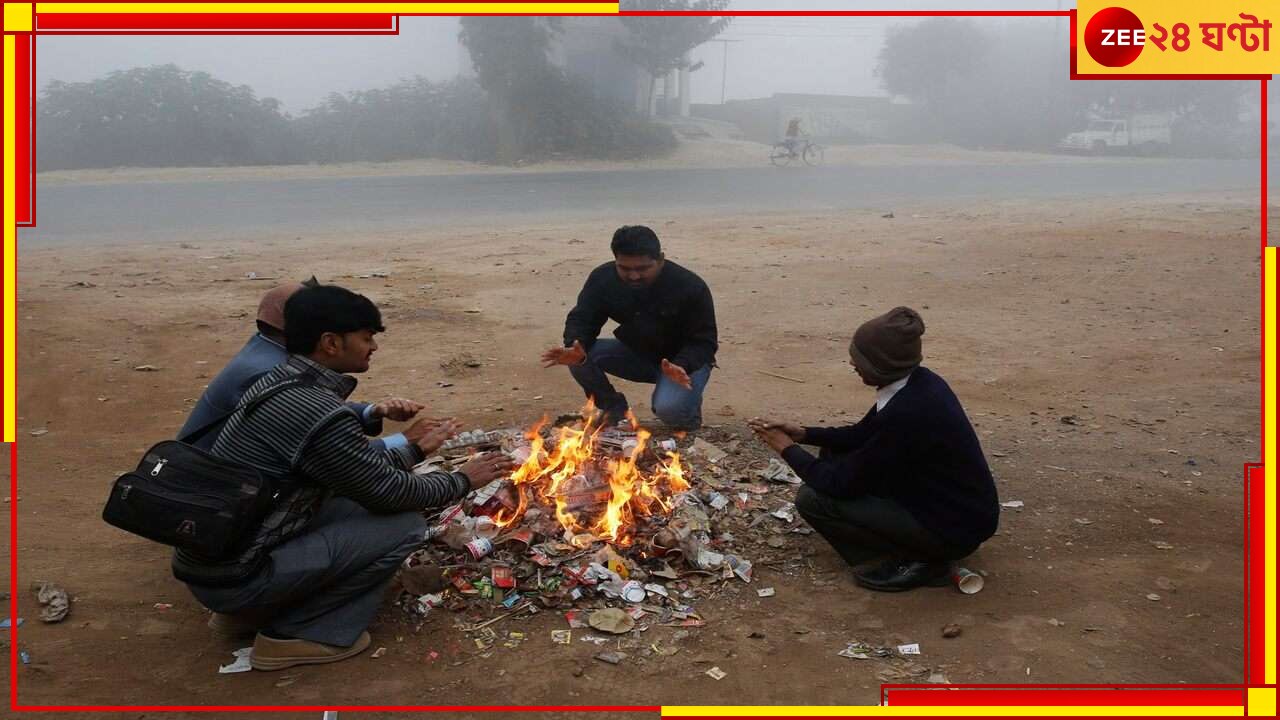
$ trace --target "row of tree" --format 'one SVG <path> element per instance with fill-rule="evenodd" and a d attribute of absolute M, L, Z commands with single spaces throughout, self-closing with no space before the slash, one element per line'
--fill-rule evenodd
<path fill-rule="evenodd" d="M 469 50 L 477 78 L 435 84 L 419 76 L 384 88 L 333 95 L 296 117 L 284 113 L 275 99 L 257 98 L 249 86 L 234 86 L 202 72 L 188 72 L 172 64 L 114 72 L 88 83 L 50 82 L 38 104 L 39 160 L 42 170 L 122 166 L 252 165 L 308 162 L 381 161 L 427 157 L 505 163 L 560 157 L 629 158 L 668 152 L 676 144 L 670 129 L 605 96 L 550 62 L 548 51 L 562 27 L 558 17 L 468 17 L 461 18 L 460 39 Z M 653 82 L 674 70 L 689 67 L 688 52 L 725 29 L 728 18 L 702 17 L 680 18 L 639 16 L 621 20 L 628 32 L 617 40 L 615 50 L 649 73 Z M 728 0 L 658 0 L 662 9 L 716 11 L 726 8 Z"/>
<path fill-rule="evenodd" d="M 437 158 L 506 163 L 563 156 L 626 159 L 668 151 L 676 145 L 671 131 L 612 101 L 600 98 L 584 83 L 557 74 L 551 81 L 506 95 L 491 94 L 470 78 L 436 84 L 418 76 L 383 88 L 330 95 L 321 103 L 295 117 L 283 112 L 275 99 L 257 98 L 249 87 L 232 85 L 203 74 L 165 65 L 114 72 L 94 81 L 80 83 L 50 82 L 38 103 L 37 137 L 40 170 L 129 166 L 224 166 Z"/>

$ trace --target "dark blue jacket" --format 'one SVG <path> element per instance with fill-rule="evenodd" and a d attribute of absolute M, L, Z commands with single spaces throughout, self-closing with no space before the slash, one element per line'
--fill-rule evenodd
<path fill-rule="evenodd" d="M 856 425 L 834 428 L 807 428 L 804 443 L 824 449 L 817 459 L 798 445 L 787 448 L 782 456 L 805 482 L 823 495 L 845 499 L 869 494 L 892 499 L 907 509 L 922 525 L 950 544 L 974 549 L 997 530 L 1000 509 L 995 484 L 978 439 L 957 397 L 942 378 L 923 366 L 915 369 L 905 385 L 879 413 L 875 406 Z"/>

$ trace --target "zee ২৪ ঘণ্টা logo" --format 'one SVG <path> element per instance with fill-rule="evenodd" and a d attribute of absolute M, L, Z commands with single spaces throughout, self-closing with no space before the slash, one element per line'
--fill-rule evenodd
<path fill-rule="evenodd" d="M 1110 7 L 1097 12 L 1087 23 L 1084 35 L 1084 42 L 1089 55 L 1099 64 L 1109 67 L 1122 67 L 1128 65 L 1138 58 L 1146 42 L 1145 28 L 1137 16 L 1128 10 L 1117 7 Z"/>

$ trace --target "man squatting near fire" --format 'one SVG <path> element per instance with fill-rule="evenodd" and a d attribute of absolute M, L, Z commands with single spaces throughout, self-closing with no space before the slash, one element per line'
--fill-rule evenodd
<path fill-rule="evenodd" d="M 762 440 L 781 455 L 804 482 L 795 499 L 798 511 L 855 570 L 855 579 L 861 586 L 880 591 L 901 591 L 927 585 L 946 585 L 954 562 L 974 552 L 997 529 L 999 510 L 997 491 L 977 437 L 957 397 L 943 379 L 922 365 L 921 338 L 925 328 L 922 318 L 911 308 L 898 307 L 859 326 L 849 346 L 850 363 L 864 383 L 876 388 L 876 402 L 858 424 L 834 428 L 812 427 L 756 418 L 749 425 Z M 821 448 L 816 459 L 799 444 Z"/>
<path fill-rule="evenodd" d="M 422 544 L 427 525 L 421 510 L 447 505 L 512 470 L 513 463 L 504 453 L 479 454 L 453 472 L 412 473 L 411 468 L 435 451 L 458 427 L 451 419 L 435 423 L 411 444 L 375 446 L 368 438 L 381 429 L 381 418 L 372 419 L 345 402 L 358 383 L 351 375 L 366 372 L 378 345 L 373 336 L 384 330 L 379 310 L 368 298 L 337 286 L 321 285 L 291 292 L 283 308 L 287 358 L 248 389 L 212 444 L 212 455 L 245 463 L 278 480 L 279 500 L 253 531 L 241 554 L 229 559 L 209 559 L 181 549 L 174 553 L 172 568 L 201 604 L 216 612 L 210 626 L 224 636 L 255 636 L 250 663 L 257 670 L 279 670 L 297 665 L 335 662 L 359 654 L 372 642 L 366 630 L 380 606 L 385 591 L 404 559 Z M 416 404 L 393 415 L 408 420 L 421 406 Z M 249 409 L 259 395 L 265 399 L 250 413 Z"/>
<path fill-rule="evenodd" d="M 615 259 L 592 270 L 564 324 L 564 346 L 550 348 L 542 355 L 543 366 L 565 365 L 589 398 L 593 398 L 606 423 L 624 420 L 629 408 L 627 398 L 610 383 L 608 374 L 635 382 L 655 384 L 650 406 L 658 419 L 673 429 L 695 430 L 702 425 L 702 396 L 710 376 L 718 346 L 716 320 L 711 292 L 701 277 L 664 257 L 657 234 L 646 226 L 624 226 L 615 231 L 610 246 Z M 607 320 L 618 322 L 613 339 L 597 339 Z"/>
<path fill-rule="evenodd" d="M 269 290 L 260 300 L 256 322 L 258 330 L 207 386 L 177 435 L 179 439 L 206 451 L 210 450 L 231 413 L 238 407 L 245 392 L 270 371 L 287 360 L 284 304 L 299 290 L 320 285 L 314 276 L 302 283 L 281 285 Z M 348 402 L 350 406 L 375 433 L 380 433 L 382 418 L 398 421 L 410 420 L 424 408 L 420 403 L 401 398 L 390 398 L 377 403 Z M 403 448 L 420 440 L 439 423 L 433 419 L 423 418 L 402 432 L 369 440 L 376 450 Z"/>

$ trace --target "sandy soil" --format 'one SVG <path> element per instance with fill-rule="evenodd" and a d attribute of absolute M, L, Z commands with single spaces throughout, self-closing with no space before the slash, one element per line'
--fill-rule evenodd
<path fill-rule="evenodd" d="M 433 159 L 398 161 L 382 163 L 369 162 L 283 166 L 192 168 L 124 168 L 50 171 L 38 174 L 37 183 L 43 185 L 94 184 L 121 182 L 195 182 L 208 180 L 297 179 L 337 177 L 381 177 L 496 173 L 533 173 L 579 171 L 616 171 L 623 170 L 758 167 L 768 162 L 770 146 L 750 141 L 723 139 L 682 140 L 675 152 L 668 156 L 634 161 L 572 160 L 539 162 L 515 167 Z M 1123 162 L 1127 159 L 1024 152 L 997 152 L 973 150 L 944 145 L 859 145 L 825 147 L 824 163 L 834 165 L 974 164 L 1009 164 L 1103 162 Z"/>
<path fill-rule="evenodd" d="M 387 617 L 372 630 L 388 655 L 281 673 L 216 674 L 235 646 L 209 637 L 205 612 L 169 574 L 166 549 L 109 528 L 98 518 L 110 481 L 153 442 L 174 433 L 203 386 L 250 334 L 252 308 L 268 284 L 245 274 L 293 278 L 312 275 L 357 289 L 381 303 L 389 329 L 359 397 L 406 393 L 473 426 L 517 425 L 577 407 L 580 395 L 566 372 L 539 369 L 537 353 L 558 338 L 563 316 L 587 271 L 607 258 L 608 227 L 580 223 L 312 240 L 303 247 L 284 235 L 193 247 L 143 246 L 22 251 L 19 293 L 19 604 L 27 621 L 18 640 L 32 662 L 19 668 L 22 703 L 271 704 L 844 704 L 877 702 L 882 663 L 836 657 L 846 641 L 921 643 L 921 662 L 954 682 L 1239 682 L 1242 677 L 1242 464 L 1259 458 L 1258 214 L 1252 197 L 1225 196 L 899 209 L 894 219 L 860 213 L 654 218 L 670 257 L 704 275 L 716 295 L 723 345 L 705 402 L 714 434 L 747 437 L 742 420 L 763 413 L 816 423 L 852 421 L 874 401 L 845 365 L 845 346 L 855 324 L 898 303 L 916 306 L 927 320 L 926 364 L 949 380 L 973 418 L 1005 499 L 1025 502 L 968 564 L 987 573 L 987 588 L 975 597 L 940 588 L 886 596 L 857 589 L 835 553 L 816 536 L 793 538 L 782 554 L 796 561 L 758 569 L 756 584 L 733 583 L 697 605 L 710 622 L 681 642 L 661 627 L 632 642 L 633 659 L 617 668 L 592 660 L 593 644 L 553 645 L 548 633 L 564 623 L 550 612 L 506 625 L 530 637 L 522 646 L 479 659 L 445 612 L 415 633 Z M 27 585 L 40 579 L 60 582 L 76 597 L 69 619 L 43 626 Z M 482 369 L 441 389 L 442 364 L 465 352 L 483 361 Z M 681 647 L 673 657 L 644 657 L 634 650 L 652 642 Z M 942 639 L 939 629 L 954 621 L 965 628 L 960 638 Z M 711 663 L 729 673 L 719 682 L 703 674 Z M 798 384 L 763 375 L 762 369 L 799 378 Z M 755 596 L 767 584 L 777 596 Z"/>

